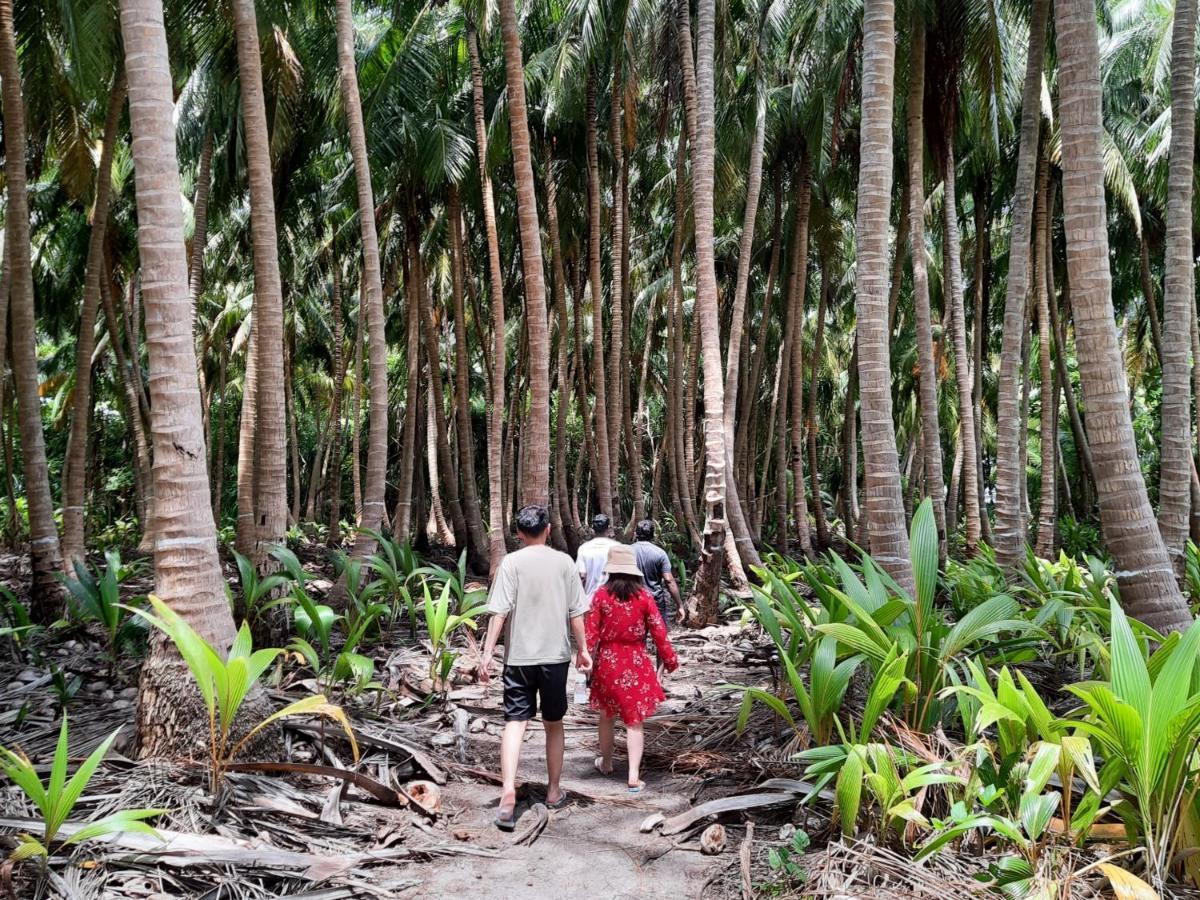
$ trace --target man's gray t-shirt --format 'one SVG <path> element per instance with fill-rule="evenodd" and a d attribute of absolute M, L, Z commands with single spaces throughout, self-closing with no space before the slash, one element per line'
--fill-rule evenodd
<path fill-rule="evenodd" d="M 653 595 L 660 609 L 665 611 L 668 607 L 669 593 L 664 582 L 665 575 L 671 573 L 671 563 L 668 554 L 658 545 L 649 541 L 638 541 L 632 545 L 639 569 L 642 571 L 645 584 Z"/>
<path fill-rule="evenodd" d="M 545 545 L 529 545 L 504 557 L 491 587 L 487 609 L 488 613 L 507 616 L 504 640 L 506 665 L 539 665 L 569 662 L 572 655 L 569 619 L 585 614 L 589 609 L 573 562 L 568 555 Z"/>

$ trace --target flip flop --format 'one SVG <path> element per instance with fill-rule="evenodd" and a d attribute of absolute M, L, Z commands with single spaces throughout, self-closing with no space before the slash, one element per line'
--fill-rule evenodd
<path fill-rule="evenodd" d="M 594 761 L 594 767 L 600 775 L 609 776 L 613 774 L 613 769 L 610 767 L 606 772 L 602 766 L 603 760 L 603 756 L 597 756 Z"/>
<path fill-rule="evenodd" d="M 498 808 L 494 819 L 494 823 L 499 830 L 507 832 L 513 831 L 516 823 L 515 806 L 509 812 L 507 816 L 504 816 L 503 811 Z"/>
<path fill-rule="evenodd" d="M 545 803 L 548 810 L 560 810 L 569 804 L 569 796 L 565 790 L 563 790 L 559 800 L 552 803 L 547 799 Z"/>
<path fill-rule="evenodd" d="M 631 794 L 640 794 L 645 790 L 646 786 L 645 782 L 639 780 L 635 785 L 628 785 L 628 792 Z"/>

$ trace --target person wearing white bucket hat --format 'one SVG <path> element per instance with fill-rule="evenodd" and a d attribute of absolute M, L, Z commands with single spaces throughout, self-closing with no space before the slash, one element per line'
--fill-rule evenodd
<path fill-rule="evenodd" d="M 673 672 L 678 666 L 678 660 L 667 634 L 667 629 L 654 598 L 643 584 L 643 575 L 632 547 L 618 544 L 610 549 L 604 572 L 606 579 L 597 591 L 585 620 L 587 644 L 593 660 L 590 706 L 600 713 L 599 740 L 601 755 L 594 760 L 597 771 L 611 775 L 615 719 L 619 716 L 625 725 L 629 760 L 628 785 L 630 793 L 640 793 L 646 785 L 639 776 L 644 747 L 643 722 L 665 698 L 654 664 L 646 650 L 647 632 L 653 639 L 664 668 Z"/>

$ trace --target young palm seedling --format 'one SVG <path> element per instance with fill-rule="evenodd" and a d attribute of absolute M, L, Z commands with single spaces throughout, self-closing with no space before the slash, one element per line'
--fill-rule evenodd
<path fill-rule="evenodd" d="M 283 651 L 277 648 L 253 650 L 249 626 L 243 622 L 226 660 L 170 608 L 157 597 L 151 596 L 149 600 L 155 614 L 138 612 L 172 639 L 192 674 L 204 702 L 209 718 L 210 785 L 214 793 L 220 785 L 226 770 L 249 741 L 265 727 L 283 718 L 304 715 L 322 716 L 336 721 L 347 734 L 356 760 L 358 754 L 353 732 L 344 711 L 319 694 L 304 698 L 270 714 L 252 727 L 237 741 L 231 734 L 240 710 L 263 674 Z"/>
<path fill-rule="evenodd" d="M 53 851 L 103 836 L 123 832 L 141 832 L 157 837 L 157 833 L 143 821 L 165 812 L 159 809 L 137 809 L 120 811 L 79 828 L 61 840 L 56 839 L 120 730 L 115 731 L 97 747 L 68 780 L 68 720 L 64 714 L 48 780 L 43 783 L 34 764 L 20 752 L 0 747 L 0 768 L 38 810 L 42 818 L 42 833 L 40 838 L 27 834 L 20 835 L 19 844 L 9 858 L 18 861 L 41 857 L 44 866 Z"/>
<path fill-rule="evenodd" d="M 477 627 L 475 619 L 484 609 L 483 603 L 452 614 L 450 600 L 452 589 L 450 582 L 443 583 L 437 602 L 433 600 L 427 581 L 423 584 L 424 600 L 424 611 L 431 652 L 430 676 L 436 688 L 440 682 L 448 689 L 448 678 L 455 660 L 455 654 L 450 647 L 452 636 L 460 628 L 468 628 L 474 631 Z"/>
<path fill-rule="evenodd" d="M 106 563 L 103 573 L 97 574 L 90 571 L 84 563 L 77 560 L 74 564 L 76 578 L 59 575 L 60 579 L 70 593 L 75 613 L 81 621 L 97 621 L 103 628 L 106 635 L 109 676 L 112 677 L 121 647 L 144 631 L 144 623 L 120 603 L 120 585 L 137 571 L 136 566 L 123 564 L 118 550 L 110 549 L 105 554 Z"/>

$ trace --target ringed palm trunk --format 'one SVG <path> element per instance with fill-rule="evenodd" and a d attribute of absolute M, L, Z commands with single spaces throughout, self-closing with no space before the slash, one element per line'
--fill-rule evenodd
<path fill-rule="evenodd" d="M 216 532 L 209 503 L 205 450 L 180 205 L 179 171 L 175 147 L 172 85 L 161 0 L 121 0 L 120 11 L 128 82 L 143 297 L 146 307 L 146 342 L 149 357 L 155 491 L 154 557 L 156 594 L 201 635 L 221 651 L 232 644 L 234 628 L 217 551 Z M 142 756 L 178 755 L 188 750 L 197 737 L 198 698 L 174 645 L 157 633 L 141 675 L 138 714 L 138 731 Z"/>
<path fill-rule="evenodd" d="M 1064 220 L 1066 226 L 1067 262 L 1076 330 L 1077 350 L 1105 542 L 1115 561 L 1122 604 L 1130 614 L 1163 633 L 1188 627 L 1192 619 L 1173 572 L 1167 551 L 1157 529 L 1140 469 L 1129 409 L 1127 385 L 1113 314 L 1103 175 L 1101 93 L 1096 13 L 1093 0 L 1057 0 L 1055 7 L 1059 68 Z"/>
<path fill-rule="evenodd" d="M 363 490 L 362 528 L 356 536 L 352 552 L 357 559 L 364 559 L 374 552 L 376 542 L 367 531 L 380 528 L 385 515 L 384 502 L 388 434 L 387 348 L 385 330 L 385 318 L 374 198 L 354 52 L 354 33 L 351 0 L 336 0 L 337 38 L 341 88 L 356 179 L 358 215 L 361 235 L 367 318 L 369 390 L 369 426 L 365 484 Z M 338 583 L 338 594 L 344 589 L 344 584 Z"/>
<path fill-rule="evenodd" d="M 258 355 L 256 349 L 259 328 L 257 318 L 251 310 L 250 330 L 245 351 L 246 355 L 243 378 L 242 405 L 239 430 L 237 470 L 237 511 L 235 541 L 235 549 L 242 555 L 252 559 L 257 541 L 256 517 L 254 511 L 254 489 L 257 406 L 253 399 L 257 396 L 257 383 Z"/>
<path fill-rule="evenodd" d="M 807 228 L 809 216 L 805 213 L 803 235 L 797 244 L 798 252 L 793 258 L 792 290 L 790 298 L 792 323 L 790 327 L 792 331 L 790 353 L 786 355 L 784 365 L 788 367 L 783 379 L 790 380 L 789 409 L 791 443 L 789 460 L 792 476 L 792 510 L 798 537 L 802 551 L 809 559 L 814 556 L 806 495 L 804 471 L 804 333 L 809 247 Z M 811 176 L 807 161 L 802 168 L 802 177 L 807 181 Z M 786 484 L 781 471 L 780 478 L 782 493 L 786 496 Z M 811 189 L 807 184 L 804 188 L 805 196 L 811 196 Z"/>
<path fill-rule="evenodd" d="M 526 306 L 525 315 L 529 346 L 530 400 L 521 435 L 522 461 L 521 504 L 548 505 L 550 436 L 549 421 L 549 364 L 550 350 L 540 230 L 525 99 L 523 63 L 515 0 L 500 0 L 501 34 L 504 48 L 512 154 L 515 178 Z"/>
<path fill-rule="evenodd" d="M 420 314 L 415 290 L 412 286 L 411 266 L 412 246 L 420 242 L 414 239 L 408 240 L 403 258 L 404 280 L 407 296 L 406 323 L 407 336 L 406 355 L 406 403 L 401 437 L 399 494 L 392 521 L 393 535 L 403 543 L 410 539 L 413 523 L 413 503 L 414 481 L 418 443 L 417 432 L 419 424 L 418 411 L 420 368 Z"/>
<path fill-rule="evenodd" d="M 19 416 L 19 426 L 29 520 L 32 572 L 31 611 L 37 621 L 49 623 L 57 616 L 62 594 L 56 575 L 62 568 L 62 556 L 56 527 L 42 424 L 36 345 L 36 321 L 32 280 L 29 211 L 27 189 L 25 115 L 13 22 L 12 0 L 0 0 L 0 77 L 2 81 L 5 148 L 5 171 L 7 182 L 6 245 L 12 244 L 8 254 L 10 277 L 11 356 Z"/>
<path fill-rule="evenodd" d="M 594 444 L 596 449 L 597 467 L 595 474 L 599 511 L 610 516 L 614 514 L 611 451 L 606 415 L 609 401 L 604 361 L 605 357 L 603 338 L 603 294 L 601 276 L 601 197 L 597 143 L 595 77 L 590 71 L 586 87 L 586 111 L 585 142 L 588 176 L 588 282 L 592 305 L 593 326 L 592 343 L 592 386 L 594 397 Z"/>
<path fill-rule="evenodd" d="M 570 354 L 569 345 L 570 320 L 566 298 L 567 279 L 559 230 L 557 199 L 557 183 L 551 146 L 547 144 L 546 164 L 547 216 L 552 258 L 552 294 L 557 322 L 558 342 L 556 361 L 557 407 L 554 448 L 555 502 L 565 545 L 570 548 L 576 546 L 575 534 L 567 535 L 567 527 L 571 519 L 568 497 L 569 489 L 567 473 L 567 428 L 571 390 L 571 381 L 568 370 Z"/>
<path fill-rule="evenodd" d="M 457 187 L 453 183 L 449 187 L 448 213 L 451 242 L 451 278 L 455 341 L 455 417 L 459 466 L 462 483 L 462 499 L 470 538 L 469 545 L 472 555 L 472 568 L 480 573 L 487 568 L 487 540 L 481 516 L 474 462 L 474 436 L 471 422 L 470 403 L 470 348 L 466 331 L 463 289 L 463 245 L 461 209 Z"/>
<path fill-rule="evenodd" d="M 816 400 L 820 363 L 824 348 L 825 321 L 831 288 L 831 269 L 826 254 L 819 253 L 819 262 L 821 269 L 821 286 L 809 381 L 809 390 L 806 398 L 805 423 L 812 501 L 818 549 L 823 549 L 830 547 L 830 536 L 822 496 L 819 462 Z"/>
<path fill-rule="evenodd" d="M 506 348 L 504 304 L 504 289 L 492 187 L 487 160 L 487 137 L 484 116 L 484 85 L 476 31 L 473 23 L 468 16 L 467 39 L 472 75 L 473 117 L 476 141 L 476 155 L 480 174 L 483 212 L 488 251 L 488 266 L 492 323 L 492 347 L 490 405 L 488 417 L 489 551 L 491 573 L 495 572 L 506 552 L 503 507 L 503 420 L 505 405 L 504 377 Z"/>
<path fill-rule="evenodd" d="M 1058 393 L 1052 358 L 1052 328 L 1049 311 L 1048 267 L 1050 263 L 1049 220 L 1049 161 L 1044 157 L 1039 166 L 1035 207 L 1036 237 L 1033 283 L 1037 306 L 1040 414 L 1040 447 L 1041 463 L 1037 538 L 1035 548 L 1036 555 L 1045 559 L 1051 558 L 1054 550 L 1057 512 L 1057 480 L 1056 473 L 1058 406 Z"/>
<path fill-rule="evenodd" d="M 330 438 L 325 465 L 325 492 L 330 504 L 329 510 L 327 544 L 334 547 L 340 543 L 340 508 L 342 461 L 342 411 L 347 363 L 343 347 L 344 331 L 342 305 L 340 262 L 335 257 L 331 260 L 332 290 L 333 351 L 332 374 L 334 379 L 330 418 Z M 314 470 L 313 481 L 320 474 Z"/>
<path fill-rule="evenodd" d="M 68 563 L 83 562 L 85 547 L 85 493 L 88 434 L 92 406 L 91 383 L 92 357 L 95 345 L 95 330 L 105 258 L 105 236 L 109 213 L 112 162 L 125 95 L 124 73 L 118 70 L 111 89 L 98 166 L 82 301 L 76 355 L 73 407 L 63 478 L 63 553 Z"/>
<path fill-rule="evenodd" d="M 914 11 L 910 54 L 909 89 L 906 111 L 906 136 L 907 140 L 910 256 L 912 269 L 917 352 L 919 371 L 919 392 L 923 434 L 922 457 L 925 491 L 932 501 L 941 552 L 944 557 L 946 537 L 944 476 L 937 397 L 937 371 L 932 338 L 932 320 L 925 245 L 924 210 L 924 97 L 926 28 L 919 11 Z"/>
<path fill-rule="evenodd" d="M 625 168 L 623 158 L 623 86 L 621 78 L 620 52 L 621 42 L 616 45 L 612 88 L 610 126 L 610 142 L 613 164 L 611 257 L 612 275 L 608 305 L 611 311 L 608 355 L 607 424 L 611 486 L 614 494 L 614 514 L 621 516 L 619 491 L 620 449 L 625 417 L 625 392 L 628 381 L 623 351 L 625 335 L 623 253 L 625 243 L 624 190 Z M 642 464 L 634 447 L 626 447 L 627 461 L 630 470 Z"/>
<path fill-rule="evenodd" d="M 266 547 L 283 539 L 287 520 L 285 375 L 284 370 L 282 286 L 280 277 L 269 131 L 267 125 L 256 12 L 254 0 L 233 0 L 250 199 L 251 237 L 253 245 L 256 376 L 256 392 L 245 400 L 255 404 L 254 491 L 255 546 L 252 558 L 261 570 L 268 562 Z"/>
<path fill-rule="evenodd" d="M 1020 410 L 1021 397 L 1020 378 L 1029 276 L 1028 267 L 1041 112 L 1040 104 L 1044 47 L 1049 0 L 1033 0 L 1033 6 L 1023 96 L 1018 162 L 1012 212 L 1011 248 L 1005 302 L 997 419 L 996 518 L 995 535 L 997 558 L 1001 564 L 1011 567 L 1021 562 L 1026 540 L 1025 518 L 1021 502 L 1021 485 L 1025 476 L 1020 467 L 1020 448 L 1024 435 Z"/>
<path fill-rule="evenodd" d="M 890 347 L 888 320 L 888 238 L 893 162 L 892 112 L 894 87 L 895 13 L 893 0 L 864 0 L 862 106 L 856 235 L 857 249 L 857 325 L 860 404 L 864 466 L 865 517 L 872 555 L 910 595 L 915 589 L 904 512 L 892 409 Z"/>
<path fill-rule="evenodd" d="M 1176 0 L 1172 34 L 1171 121 L 1164 298 L 1164 323 L 1162 351 L 1162 419 L 1159 527 L 1177 577 L 1183 578 L 1189 524 L 1192 480 L 1191 375 L 1191 322 L 1195 315 L 1192 210 L 1194 141 L 1196 0 Z"/>
<path fill-rule="evenodd" d="M 715 121 L 714 115 L 714 80 L 715 0 L 702 0 L 698 3 L 695 104 L 697 110 L 695 139 L 692 145 L 693 190 L 697 265 L 697 290 L 696 303 L 699 346 L 703 356 L 703 393 L 705 444 L 705 480 L 704 493 L 706 513 L 700 565 L 686 609 L 687 620 L 694 625 L 707 624 L 717 619 L 720 581 L 726 542 L 726 494 L 725 475 L 724 386 L 721 368 L 720 327 L 714 252 L 714 223 L 713 208 Z"/>
<path fill-rule="evenodd" d="M 968 555 L 975 554 L 981 537 L 980 510 L 978 482 L 976 431 L 973 396 L 972 365 L 967 343 L 964 294 L 960 249 L 961 245 L 957 214 L 953 116 L 952 111 L 944 124 L 945 158 L 943 211 L 944 235 L 952 311 L 951 328 L 959 406 L 959 440 L 961 457 L 960 474 L 964 499 L 965 548 Z"/>
<path fill-rule="evenodd" d="M 735 425 L 737 417 L 739 377 L 746 317 L 746 306 L 753 249 L 753 241 L 761 188 L 766 124 L 766 102 L 758 102 L 755 131 L 750 151 L 750 165 L 743 222 L 738 254 L 738 266 L 734 294 L 725 374 L 723 427 L 725 432 L 727 505 L 731 527 L 740 561 L 747 566 L 762 566 L 756 549 L 739 492 L 735 461 L 736 438 Z M 744 405 L 750 398 L 740 398 Z"/>

